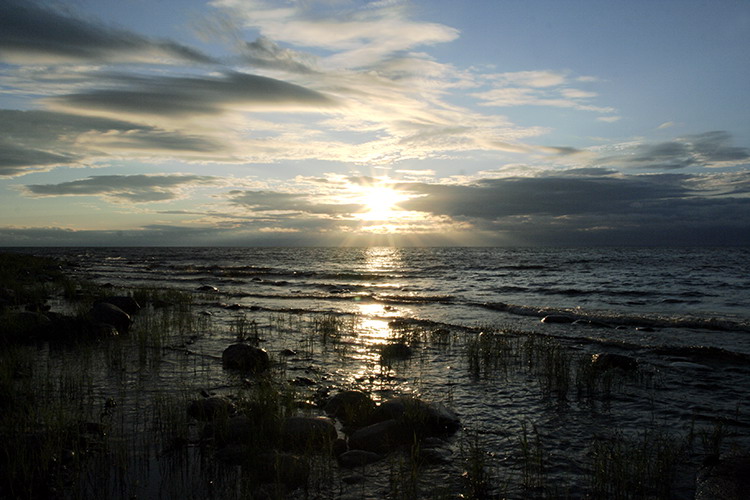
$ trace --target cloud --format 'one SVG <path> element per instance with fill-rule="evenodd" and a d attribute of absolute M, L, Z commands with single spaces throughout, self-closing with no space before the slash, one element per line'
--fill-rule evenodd
<path fill-rule="evenodd" d="M 623 175 L 599 169 L 587 169 L 576 173 L 552 174 L 539 177 L 486 179 L 467 185 L 431 184 L 415 182 L 397 184 L 398 188 L 416 196 L 400 204 L 404 209 L 420 211 L 433 216 L 444 216 L 467 223 L 477 232 L 496 235 L 515 235 L 514 244 L 701 244 L 701 238 L 710 236 L 718 244 L 748 242 L 750 238 L 741 234 L 750 234 L 750 197 L 746 196 L 750 180 L 749 172 L 708 175 L 669 174 L 649 175 Z M 720 235 L 719 227 L 728 234 Z"/>
<path fill-rule="evenodd" d="M 48 170 L 57 166 L 82 166 L 106 158 L 116 158 L 120 155 L 152 156 L 156 154 L 166 154 L 187 159 L 218 158 L 223 155 L 227 147 L 220 138 L 183 133 L 111 118 L 84 116 L 74 114 L 34 110 L 25 111 L 0 109 L 0 176 L 13 176 Z"/>
<path fill-rule="evenodd" d="M 566 73 L 550 71 L 521 71 L 491 75 L 485 77 L 492 87 L 488 90 L 472 93 L 471 95 L 480 100 L 480 104 L 484 106 L 503 107 L 525 106 L 529 105 L 565 108 L 602 113 L 614 113 L 615 109 L 611 107 L 596 106 L 589 103 L 590 99 L 597 97 L 597 93 L 576 88 L 570 86 L 571 80 Z M 611 116 L 604 119 L 611 121 L 617 119 Z"/>
<path fill-rule="evenodd" d="M 287 48 L 283 48 L 270 39 L 264 36 L 260 36 L 254 42 L 245 42 L 242 48 L 242 53 L 243 61 L 257 68 L 279 70 L 294 73 L 307 74 L 317 72 L 314 68 L 315 64 L 313 57 Z"/>
<path fill-rule="evenodd" d="M 690 135 L 670 141 L 654 144 L 638 144 L 628 147 L 614 155 L 601 157 L 598 161 L 602 165 L 632 169 L 653 170 L 673 170 L 686 169 L 692 167 L 722 167 L 750 163 L 750 149 L 731 146 L 731 135 L 725 131 L 712 131 L 695 135 Z"/>
<path fill-rule="evenodd" d="M 30 62 L 58 64 L 62 61 L 75 61 L 162 62 L 166 60 L 199 63 L 212 63 L 213 59 L 196 50 L 169 40 L 153 40 L 122 29 L 100 25 L 43 7 L 42 3 L 31 0 L 3 0 L 0 4 L 0 58 L 11 62 L 26 63 Z"/>
<path fill-rule="evenodd" d="M 322 203 L 311 201 L 308 194 L 287 193 L 267 191 L 230 191 L 230 197 L 231 203 L 249 208 L 254 212 L 268 212 L 273 211 L 290 212 L 301 212 L 311 214 L 334 215 L 350 215 L 363 209 L 363 205 L 359 204 L 339 203 Z"/>
<path fill-rule="evenodd" d="M 385 58 L 389 55 L 419 46 L 447 42 L 456 39 L 459 31 L 441 24 L 410 20 L 406 14 L 406 7 L 400 2 L 385 4 L 371 4 L 366 8 L 346 9 L 343 3 L 317 2 L 294 2 L 280 7 L 278 2 L 258 0 L 216 0 L 211 4 L 228 12 L 245 27 L 259 29 L 262 35 L 274 40 L 280 40 L 300 46 L 319 48 L 334 52 L 325 61 L 333 67 L 359 68 L 368 66 Z"/>
<path fill-rule="evenodd" d="M 633 204 L 655 199 L 662 200 L 675 199 L 685 195 L 687 190 L 672 178 L 664 178 L 664 182 L 657 182 L 655 178 L 641 177 L 620 178 L 612 176 L 588 176 L 582 177 L 560 176 L 558 177 L 483 179 L 472 185 L 400 184 L 399 188 L 419 196 L 401 204 L 406 209 L 456 217 L 463 216 L 490 219 L 521 215 L 543 215 L 560 216 L 589 213 L 610 213 L 629 209 Z"/>
<path fill-rule="evenodd" d="M 51 106 L 84 114 L 102 112 L 115 115 L 123 113 L 139 116 L 191 117 L 197 115 L 214 115 L 230 110 L 255 109 L 259 111 L 329 107 L 334 104 L 333 100 L 319 92 L 276 79 L 256 75 L 234 72 L 228 72 L 221 76 L 170 77 L 160 76 L 145 77 L 121 76 L 117 79 L 119 88 L 101 89 L 49 98 L 48 102 Z"/>
<path fill-rule="evenodd" d="M 141 203 L 165 201 L 173 200 L 181 197 L 186 189 L 209 185 L 215 185 L 221 182 L 220 178 L 209 176 L 183 175 L 102 175 L 56 184 L 37 184 L 24 186 L 22 190 L 26 195 L 36 197 L 67 196 L 98 196 L 114 202 Z"/>

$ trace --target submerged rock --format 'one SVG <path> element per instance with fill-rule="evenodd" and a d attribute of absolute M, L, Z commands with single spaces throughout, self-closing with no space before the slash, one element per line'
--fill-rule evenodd
<path fill-rule="evenodd" d="M 568 323 L 572 323 L 576 320 L 570 316 L 555 314 L 544 316 L 541 320 L 542 323 L 562 323 L 560 324 Z"/>
<path fill-rule="evenodd" d="M 404 360 L 410 358 L 413 352 L 412 348 L 408 345 L 402 342 L 395 343 L 387 344 L 381 348 L 381 356 L 385 361 L 394 360 Z"/>
<path fill-rule="evenodd" d="M 592 355 L 592 366 L 598 370 L 605 371 L 615 369 L 620 369 L 624 371 L 632 371 L 637 369 L 638 363 L 636 359 L 628 356 L 610 353 L 598 353 Z"/>
<path fill-rule="evenodd" d="M 225 368 L 236 369 L 258 373 L 266 370 L 270 365 L 270 358 L 265 350 L 246 344 L 238 343 L 229 346 L 222 352 L 222 363 Z"/>

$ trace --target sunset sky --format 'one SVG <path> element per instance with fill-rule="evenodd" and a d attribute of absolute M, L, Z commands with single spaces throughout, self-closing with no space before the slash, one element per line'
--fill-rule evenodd
<path fill-rule="evenodd" d="M 750 244 L 750 2 L 743 0 L 578 1 L 332 0 L 3 0 L 0 4 L 0 246 L 63 245 L 581 245 Z"/>

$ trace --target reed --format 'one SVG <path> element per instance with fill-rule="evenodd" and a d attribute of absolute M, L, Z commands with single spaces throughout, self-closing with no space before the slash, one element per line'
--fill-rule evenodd
<path fill-rule="evenodd" d="M 492 498 L 493 491 L 497 486 L 490 462 L 490 457 L 479 437 L 479 433 L 475 432 L 469 432 L 462 439 L 460 445 L 460 452 L 461 458 L 464 464 L 464 471 L 462 475 L 464 492 L 462 497 L 468 500 L 482 500 L 488 498 Z"/>
<path fill-rule="evenodd" d="M 685 457 L 688 442 L 683 438 L 672 435 L 662 429 L 647 429 L 639 436 L 626 436 L 621 432 L 615 432 L 610 435 L 593 439 L 590 450 L 591 463 L 590 468 L 590 490 L 595 497 L 600 498 L 623 499 L 648 498 L 665 499 L 670 498 L 677 466 Z"/>

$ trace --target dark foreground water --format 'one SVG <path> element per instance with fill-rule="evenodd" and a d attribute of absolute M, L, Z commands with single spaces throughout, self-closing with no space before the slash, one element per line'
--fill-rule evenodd
<path fill-rule="evenodd" d="M 273 353 L 289 348 L 304 354 L 284 360 L 287 379 L 313 381 L 313 389 L 362 388 L 379 398 L 405 393 L 446 403 L 460 415 L 464 429 L 447 444 L 452 461 L 419 473 L 451 488 L 470 442 L 481 445 L 495 495 L 516 498 L 540 496 L 605 497 L 595 469 L 620 459 L 633 462 L 671 441 L 681 454 L 680 465 L 673 472 L 667 497 L 692 498 L 695 469 L 708 454 L 749 450 L 750 436 L 750 249 L 697 248 L 517 249 L 435 248 L 69 248 L 27 250 L 31 253 L 61 257 L 75 263 L 74 273 L 117 288 L 151 287 L 198 291 L 196 308 L 211 318 L 212 334 L 193 337 L 188 348 L 199 356 L 219 355 L 241 329 L 260 330 L 264 348 Z M 570 387 L 561 387 L 548 367 L 534 366 L 549 362 L 548 340 L 578 360 L 595 353 L 612 352 L 638 359 L 638 373 L 612 379 L 594 396 L 587 394 L 576 364 L 569 365 Z M 177 350 L 165 353 L 149 379 L 133 374 L 140 387 L 186 383 L 176 370 L 200 372 L 201 385 L 216 392 L 233 385 L 219 364 L 184 365 Z M 339 485 L 319 495 L 335 498 L 384 498 L 395 494 L 391 461 L 352 486 L 337 472 L 331 480 Z M 499 329 L 513 332 L 512 360 L 487 361 L 479 368 L 467 353 L 477 348 L 478 335 Z M 385 365 L 376 348 L 402 334 L 405 325 L 418 326 L 428 337 L 411 339 L 416 354 L 409 361 Z M 141 471 L 121 493 L 160 497 L 176 479 L 162 472 Z M 350 331 L 336 343 L 313 344 L 305 328 L 330 312 Z M 576 323 L 541 323 L 546 315 L 565 315 Z M 210 496 L 203 487 L 190 486 L 196 497 Z M 661 495 L 656 487 L 635 490 Z"/>

